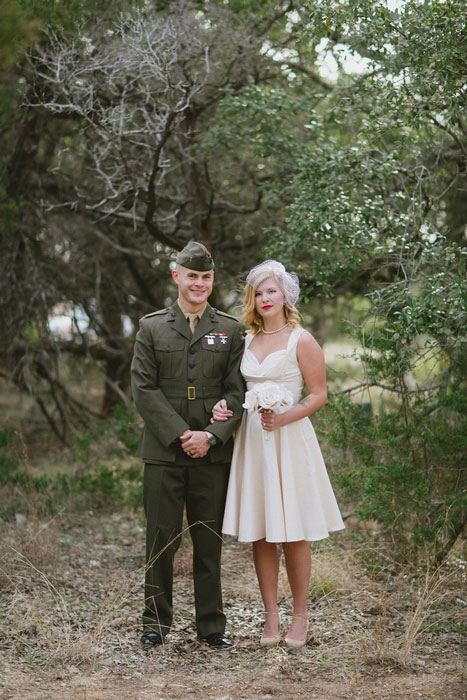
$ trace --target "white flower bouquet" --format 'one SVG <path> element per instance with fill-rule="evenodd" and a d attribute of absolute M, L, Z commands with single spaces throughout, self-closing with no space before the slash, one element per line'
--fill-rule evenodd
<path fill-rule="evenodd" d="M 268 413 L 278 413 L 280 408 L 293 405 L 293 397 L 292 392 L 281 385 L 271 381 L 256 383 L 251 390 L 247 391 L 245 395 L 245 400 L 243 404 L 243 408 L 247 409 L 249 413 L 267 412 Z M 269 438 L 270 434 L 266 433 L 266 438 Z"/>

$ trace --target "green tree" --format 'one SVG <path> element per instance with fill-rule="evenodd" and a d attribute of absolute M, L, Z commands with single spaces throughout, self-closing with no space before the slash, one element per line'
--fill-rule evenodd
<path fill-rule="evenodd" d="M 366 71 L 356 75 L 341 75 L 335 88 L 309 119 L 309 137 L 302 149 L 288 192 L 293 197 L 285 224 L 270 231 L 274 237 L 268 252 L 288 261 L 306 282 L 305 295 L 364 294 L 370 307 L 355 326 L 366 382 L 355 388 L 356 395 L 373 387 L 383 388 L 386 404 L 373 405 L 373 421 L 365 426 L 358 411 L 341 410 L 337 442 L 350 434 L 349 448 L 360 455 L 361 465 L 344 479 L 364 515 L 379 518 L 394 530 L 401 549 L 412 558 L 411 546 L 430 543 L 434 557 L 441 561 L 464 527 L 466 519 L 465 480 L 465 449 L 466 405 L 462 395 L 466 388 L 466 325 L 465 228 L 459 194 L 466 191 L 467 146 L 465 116 L 467 43 L 464 30 L 466 15 L 464 3 L 405 2 L 399 11 L 390 11 L 378 2 L 308 4 L 309 21 L 303 30 L 315 40 L 321 36 L 337 57 L 348 51 L 366 59 Z"/>
<path fill-rule="evenodd" d="M 364 382 L 332 404 L 336 440 L 346 451 L 340 479 L 364 515 L 378 517 L 392 532 L 407 557 L 424 544 L 439 561 L 446 555 L 465 523 L 464 481 L 465 365 L 466 65 L 465 6 L 460 0 L 403 2 L 395 11 L 380 1 L 181 2 L 104 7 L 101 3 L 30 3 L 45 32 L 32 53 L 9 70 L 9 117 L 3 117 L 2 217 L 6 251 L 0 281 L 3 374 L 34 395 L 57 433 L 66 439 L 70 424 L 86 422 L 86 407 L 79 405 L 63 378 L 63 354 L 84 358 L 100 370 L 108 388 L 103 407 L 107 413 L 115 401 L 125 401 L 131 342 L 122 324 L 166 303 L 172 292 L 166 281 L 173 253 L 192 237 L 205 241 L 219 261 L 215 302 L 222 304 L 250 265 L 264 255 L 277 257 L 300 274 L 304 300 L 345 298 L 366 311 L 348 325 L 360 344 Z M 67 304 L 77 317 L 70 340 L 58 341 L 48 334 L 48 317 L 57 304 Z M 316 67 L 323 52 L 333 56 L 340 71 L 336 81 L 323 78 Z M 350 72 L 347 57 L 358 59 L 363 70 Z M 358 406 L 370 396 L 371 420 Z M 80 326 L 79 309 L 84 309 L 90 325 Z M 384 392 L 376 402 L 373 390 Z"/>
<path fill-rule="evenodd" d="M 249 149 L 230 149 L 222 131 L 218 129 L 220 101 L 255 84 L 288 84 L 278 53 L 287 42 L 297 42 L 288 19 L 294 9 L 291 3 L 265 2 L 232 9 L 221 3 L 175 3 L 162 7 L 132 7 L 115 18 L 100 15 L 96 22 L 84 10 L 78 27 L 59 29 L 58 20 L 46 29 L 46 38 L 36 46 L 23 70 L 21 120 L 14 151 L 9 148 L 4 172 L 5 214 L 9 212 L 8 244 L 0 290 L 6 303 L 2 319 L 2 336 L 9 341 L 3 353 L 7 376 L 36 397 L 57 433 L 64 436 L 77 417 L 86 423 L 86 414 L 69 393 L 59 371 L 64 354 L 93 359 L 101 370 L 107 387 L 101 411 L 108 413 L 115 402 L 126 398 L 131 342 L 123 326 L 125 317 L 134 323 L 145 312 L 163 306 L 174 291 L 166 284 L 173 253 L 192 237 L 206 242 L 219 262 L 215 303 L 223 305 L 222 290 L 232 288 L 231 278 L 244 273 L 248 259 L 258 254 L 263 242 L 262 230 L 275 218 L 273 210 L 263 206 L 270 170 L 263 176 L 262 164 Z M 71 338 L 63 342 L 49 336 L 48 323 L 50 311 L 65 304 L 77 318 Z M 90 322 L 86 329 L 78 325 L 82 308 Z M 310 68 L 310 81 L 318 79 Z M 46 393 L 55 399 L 46 403 Z"/>

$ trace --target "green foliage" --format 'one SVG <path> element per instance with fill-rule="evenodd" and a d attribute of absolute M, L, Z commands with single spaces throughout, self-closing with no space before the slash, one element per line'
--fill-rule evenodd
<path fill-rule="evenodd" d="M 6 194 L 2 188 L 0 188 L 0 220 L 2 224 L 2 228 L 5 233 L 13 233 L 17 225 L 17 220 L 19 209 L 18 204 L 7 200 Z"/>
<path fill-rule="evenodd" d="M 28 21 L 53 28 L 37 55 L 43 62 L 23 64 L 19 82 L 14 75 L 0 98 L 7 105 L 3 144 L 7 158 L 0 216 L 8 237 L 2 287 L 17 338 L 39 343 L 36 332 L 56 304 L 70 300 L 86 309 L 100 346 L 131 352 L 122 342 L 121 316 L 138 317 L 167 298 L 166 274 L 173 251 L 184 239 L 198 236 L 219 249 L 225 289 L 260 257 L 277 257 L 300 275 L 303 297 L 356 298 L 365 300 L 348 325 L 357 342 L 372 411 L 370 416 L 357 407 L 357 388 L 345 408 L 337 401 L 330 409 L 340 416 L 334 444 L 344 439 L 346 456 L 339 477 L 365 517 L 375 517 L 386 527 L 403 554 L 425 545 L 440 557 L 460 530 L 464 515 L 463 480 L 465 409 L 461 396 L 467 385 L 465 248 L 467 127 L 465 121 L 467 59 L 466 10 L 462 0 L 406 0 L 397 11 L 372 0 L 310 1 L 279 5 L 271 1 L 170 3 L 132 5 L 119 25 L 111 21 L 129 3 L 103 3 L 98 0 L 12 1 L 7 5 Z M 53 483 L 37 482 L 34 487 L 54 494 L 52 501 L 81 490 L 97 501 L 134 497 L 142 481 L 120 463 L 134 450 L 138 438 L 131 415 L 124 411 L 79 436 L 75 456 L 83 465 L 74 477 L 62 475 Z M 341 60 L 350 55 L 364 60 L 364 70 L 352 75 L 342 69 L 334 85 L 316 72 L 318 45 Z M 26 108 L 17 119 L 15 91 L 20 85 L 42 109 Z M 110 359 L 104 371 L 121 386 L 128 361 L 112 375 Z M 13 462 L 5 465 L 7 479 L 27 479 Z M 38 373 L 37 385 L 42 391 L 45 369 Z"/>
<path fill-rule="evenodd" d="M 426 414 L 426 405 L 420 396 L 406 397 L 401 410 L 383 410 L 376 414 L 365 411 L 363 407 L 342 396 L 335 396 L 328 407 L 329 431 L 326 438 L 340 451 L 340 465 L 336 475 L 338 485 L 356 505 L 355 511 L 363 520 L 376 519 L 390 532 L 399 556 L 407 560 L 416 561 L 418 550 L 425 550 L 433 561 L 438 557 L 459 529 L 467 503 L 467 498 L 462 486 L 465 481 L 465 467 L 464 456 L 467 450 L 467 403 L 464 395 L 452 393 L 448 398 L 439 394 L 436 410 Z"/>
<path fill-rule="evenodd" d="M 74 32 L 79 25 L 88 21 L 95 23 L 96 19 L 103 20 L 116 17 L 121 10 L 128 8 L 129 3 L 122 1 L 109 3 L 104 0 L 61 0 L 53 2 L 49 0 L 17 0 L 17 5 L 21 7 L 22 14 L 44 27 L 53 26 L 68 32 Z M 134 7 L 144 4 L 138 0 L 134 3 Z"/>
<path fill-rule="evenodd" d="M 388 281 L 404 272 L 393 268 L 397 257 L 402 251 L 402 261 L 421 250 L 429 238 L 443 234 L 453 239 L 464 234 L 443 229 L 447 208 L 465 176 L 465 75 L 467 71 L 467 39 L 464 29 L 467 16 L 464 3 L 457 0 L 445 3 L 405 2 L 400 12 L 391 11 L 376 2 L 307 3 L 309 22 L 303 24 L 302 31 L 314 41 L 328 38 L 328 47 L 337 53 L 346 51 L 365 58 L 367 68 L 361 75 L 343 76 L 322 107 L 308 116 L 308 132 L 288 193 L 295 193 L 285 225 L 272 230 L 276 240 L 270 247 L 270 254 L 282 257 L 308 280 L 308 293 L 319 291 L 329 294 L 341 288 L 354 288 L 377 276 Z"/>
<path fill-rule="evenodd" d="M 341 75 L 334 90 L 306 120 L 307 132 L 290 184 L 282 193 L 287 218 L 271 228 L 267 256 L 277 257 L 299 273 L 304 297 L 360 292 L 371 304 L 348 326 L 358 344 L 364 379 L 343 406 L 337 398 L 333 409 L 339 417 L 339 428 L 332 432 L 335 446 L 344 441 L 347 449 L 340 470 L 340 479 L 364 518 L 377 518 L 391 534 L 401 555 L 413 557 L 417 547 L 427 547 L 432 557 L 441 560 L 464 526 L 466 505 L 464 493 L 466 413 L 461 394 L 467 387 L 467 285 L 464 223 L 451 228 L 457 217 L 445 213 L 460 206 L 455 191 L 465 189 L 466 131 L 464 120 L 467 42 L 465 32 L 465 3 L 406 2 L 395 12 L 376 2 L 348 2 L 307 3 L 308 20 L 301 28 L 314 42 L 326 39 L 335 56 L 346 51 L 366 59 L 366 71 L 356 75 Z M 371 398 L 372 420 L 355 405 L 363 388 Z M 376 399 L 375 388 L 384 392 Z"/>
<path fill-rule="evenodd" d="M 26 496 L 28 507 L 33 507 L 36 515 L 43 515 L 57 512 L 63 505 L 75 501 L 82 501 L 90 507 L 112 508 L 119 507 L 124 504 L 137 509 L 142 505 L 142 469 L 140 461 L 133 458 L 139 438 L 139 430 L 136 426 L 133 411 L 120 407 L 115 408 L 115 417 L 107 421 L 99 421 L 95 429 L 78 436 L 76 442 L 75 459 L 82 464 L 72 473 L 59 473 L 52 476 L 34 476 L 30 472 L 20 468 L 17 460 L 6 455 L 12 443 L 12 432 L 7 430 L 0 432 L 0 446 L 5 448 L 6 454 L 0 453 L 0 486 L 14 485 Z M 18 509 L 24 510 L 24 500 L 20 505 L 17 496 L 8 500 L 0 511 L 1 517 L 8 517 Z"/>
<path fill-rule="evenodd" d="M 36 19 L 30 18 L 18 0 L 0 0 L 0 12 L 2 20 L 0 24 L 0 68 L 4 68 L 12 65 L 19 53 L 29 47 L 38 36 L 39 32 L 39 23 Z"/>
<path fill-rule="evenodd" d="M 409 0 L 401 4 L 400 10 L 390 10 L 381 3 L 367 0 L 356 3 L 352 0 L 336 3 L 330 0 L 318 3 L 307 3 L 309 22 L 305 23 L 303 31 L 315 39 L 328 38 L 334 42 L 342 42 L 354 52 L 366 57 L 375 66 L 384 66 L 385 70 L 381 75 L 381 80 L 396 85 L 395 79 L 403 73 L 406 77 L 406 93 L 416 86 L 418 99 L 439 100 L 439 105 L 447 107 L 446 98 L 459 97 L 458 90 L 463 87 L 466 69 L 466 46 L 465 23 L 467 13 L 463 0 L 448 0 L 444 2 Z"/>
<path fill-rule="evenodd" d="M 1 505 L 0 514 L 3 518 L 10 517 L 19 510 L 22 512 L 30 510 L 37 516 L 44 516 L 57 513 L 64 505 L 68 508 L 73 508 L 75 504 L 91 508 L 118 509 L 125 505 L 137 509 L 142 505 L 142 470 L 139 461 L 131 464 L 114 462 L 110 465 L 100 463 L 87 465 L 73 474 L 59 473 L 52 476 L 31 476 L 25 471 L 17 468 L 10 470 L 1 481 L 4 486 L 8 484 L 15 487 L 15 495 Z"/>
<path fill-rule="evenodd" d="M 140 430 L 136 422 L 134 408 L 128 409 L 118 404 L 114 409 L 114 419 L 98 421 L 92 431 L 87 431 L 76 438 L 75 458 L 85 464 L 84 469 L 79 469 L 66 487 L 78 493 L 85 493 L 95 502 L 108 503 L 115 500 L 139 507 L 142 502 L 142 471 L 140 461 L 133 460 L 140 437 Z M 107 460 L 110 455 L 131 460 L 129 465 L 111 461 L 111 465 L 100 463 L 99 456 L 95 462 L 95 449 L 100 455 L 104 448 Z"/>
<path fill-rule="evenodd" d="M 345 450 L 338 478 L 340 484 L 357 506 L 357 513 L 364 519 L 377 519 L 390 533 L 401 557 L 413 560 L 423 548 L 432 560 L 441 561 L 462 530 L 467 506 L 466 492 L 467 404 L 465 393 L 467 382 L 467 287 L 465 269 L 467 251 L 440 239 L 431 244 L 427 242 L 406 268 L 409 278 L 376 289 L 368 295 L 370 306 L 361 325 L 355 325 L 353 331 L 361 349 L 360 356 L 365 376 L 363 393 L 375 386 L 386 391 L 378 401 L 370 392 L 369 415 L 354 400 L 337 396 L 332 409 L 337 420 L 329 439 Z M 363 390 L 359 386 L 354 393 L 357 398 Z"/>
<path fill-rule="evenodd" d="M 280 166 L 280 158 L 287 157 L 288 162 L 299 154 L 301 146 L 292 127 L 297 119 L 296 128 L 300 126 L 301 118 L 316 102 L 314 91 L 310 91 L 305 95 L 292 93 L 284 87 L 259 86 L 251 82 L 240 91 L 228 90 L 217 109 L 215 122 L 207 134 L 204 143 L 206 150 L 221 142 L 226 146 L 234 149 L 240 155 L 249 153 L 255 158 L 262 161 L 272 157 L 272 163 L 277 159 Z"/>
<path fill-rule="evenodd" d="M 129 466 L 116 463 L 110 466 L 99 464 L 95 466 L 88 465 L 84 470 L 79 472 L 65 487 L 68 491 L 87 495 L 94 505 L 106 507 L 118 504 L 125 504 L 138 509 L 142 503 L 142 469 L 139 460 L 133 462 Z"/>
<path fill-rule="evenodd" d="M 104 445 L 108 445 L 107 454 L 115 455 L 120 457 L 134 455 L 140 439 L 140 429 L 136 421 L 136 416 L 134 406 L 128 407 L 118 404 L 113 409 L 113 418 L 106 420 L 98 420 L 94 423 L 93 428 L 80 434 L 76 439 L 75 459 L 84 463 L 88 462 L 93 453 L 93 447 L 101 451 Z"/>
<path fill-rule="evenodd" d="M 314 139 L 303 148 L 289 192 L 296 192 L 286 221 L 287 233 L 271 229 L 274 239 L 269 248 L 270 254 L 286 261 L 299 272 L 302 281 L 304 294 L 324 293 L 331 294 L 357 284 L 360 279 L 380 270 L 389 255 L 400 249 L 400 237 L 404 235 L 410 217 L 407 213 L 409 195 L 393 189 L 393 183 L 398 170 L 397 155 L 393 152 L 383 157 L 371 155 L 367 144 L 339 147 L 333 140 L 326 142 L 320 135 L 324 130 L 324 125 L 319 119 L 313 122 Z"/>
<path fill-rule="evenodd" d="M 68 32 L 74 32 L 79 24 L 90 20 L 95 22 L 98 15 L 100 19 L 116 17 L 121 9 L 129 6 L 127 2 L 114 2 L 110 3 L 99 0 L 64 0 L 53 2 L 49 0 L 0 0 L 0 10 L 2 21 L 0 25 L 0 67 L 6 68 L 11 66 L 21 53 L 29 49 L 35 42 L 44 38 L 42 32 L 48 26 L 53 26 Z M 134 6 L 142 5 L 142 2 L 135 2 Z"/>
<path fill-rule="evenodd" d="M 7 450 L 11 445 L 13 437 L 13 431 L 10 429 L 2 429 L 0 432 L 0 484 L 7 482 L 17 473 L 18 465 L 18 460 L 9 456 Z"/>

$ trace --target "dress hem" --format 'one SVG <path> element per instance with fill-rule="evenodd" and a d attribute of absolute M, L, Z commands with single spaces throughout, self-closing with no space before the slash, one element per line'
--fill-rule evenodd
<path fill-rule="evenodd" d="M 265 539 L 267 541 L 265 542 L 278 544 L 303 541 L 314 542 L 320 541 L 329 537 L 332 533 L 341 531 L 346 529 L 344 524 L 342 527 L 338 527 L 334 529 L 328 531 L 327 535 L 317 536 L 312 538 L 308 537 L 303 537 L 299 539 L 269 539 L 265 536 L 253 539 L 241 539 L 236 533 L 222 532 L 222 536 L 223 535 L 231 536 L 236 538 L 238 542 L 243 543 L 251 543 Z"/>

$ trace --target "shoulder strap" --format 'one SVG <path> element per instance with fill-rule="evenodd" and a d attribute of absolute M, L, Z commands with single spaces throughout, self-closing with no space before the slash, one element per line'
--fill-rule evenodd
<path fill-rule="evenodd" d="M 255 334 L 249 333 L 248 332 L 245 336 L 245 348 L 248 348 L 250 344 L 255 336 Z"/>
<path fill-rule="evenodd" d="M 142 317 L 144 319 L 149 318 L 154 316 L 167 314 L 170 310 L 170 308 L 166 308 L 164 309 L 149 313 Z"/>
<path fill-rule="evenodd" d="M 223 312 L 215 308 L 213 308 L 213 310 L 215 313 L 228 318 L 230 319 L 238 322 L 238 319 L 234 316 L 230 314 Z"/>
<path fill-rule="evenodd" d="M 295 349 L 301 336 L 305 331 L 305 329 L 300 326 L 300 327 L 295 328 L 290 335 L 288 343 L 287 350 L 289 352 L 294 349 Z"/>

